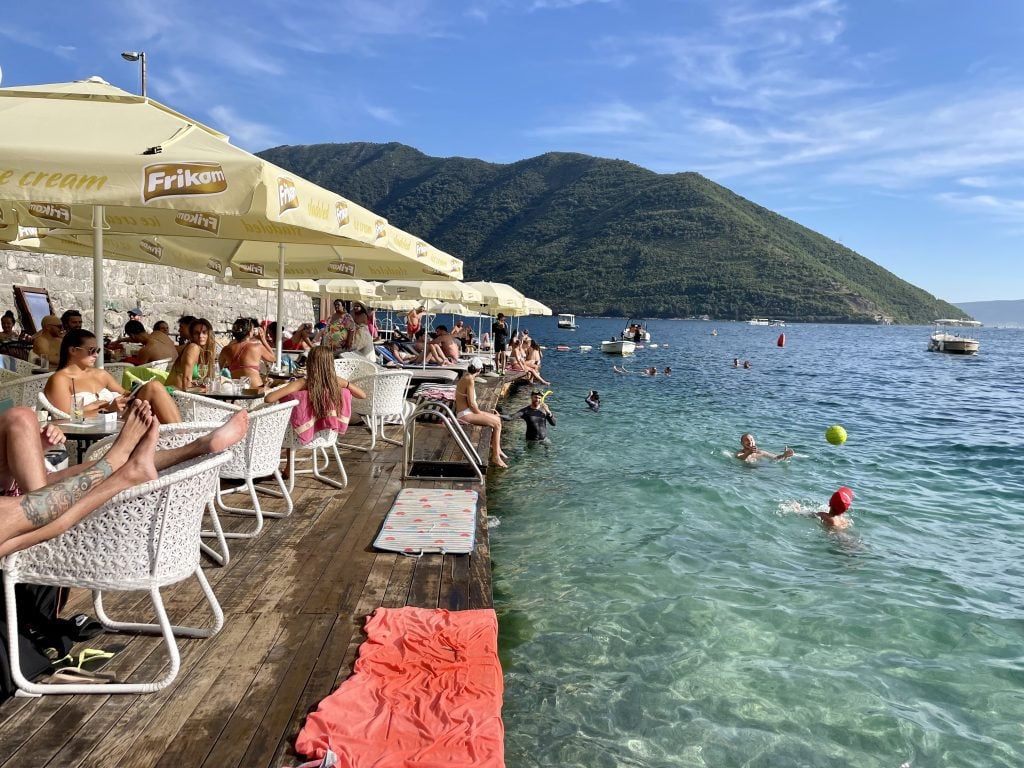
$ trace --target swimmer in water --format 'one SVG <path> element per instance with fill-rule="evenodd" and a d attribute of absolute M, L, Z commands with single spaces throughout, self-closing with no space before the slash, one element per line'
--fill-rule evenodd
<path fill-rule="evenodd" d="M 591 390 L 585 400 L 588 408 L 596 413 L 600 407 L 600 398 L 598 392 L 595 390 Z"/>
<path fill-rule="evenodd" d="M 758 448 L 756 443 L 756 439 L 752 433 L 744 433 L 741 437 L 741 442 L 742 450 L 736 453 L 735 457 L 742 460 L 750 462 L 754 461 L 760 458 L 768 458 L 777 460 L 784 459 L 794 456 L 795 452 L 790 448 L 786 446 L 781 454 L 774 454 Z"/>
<path fill-rule="evenodd" d="M 613 365 L 613 372 L 617 373 L 626 374 L 631 372 L 623 367 Z"/>
<path fill-rule="evenodd" d="M 850 488 L 843 486 L 838 489 L 831 497 L 829 501 L 829 510 L 815 513 L 826 528 L 844 529 L 850 526 L 850 519 L 844 515 L 852 505 L 853 493 Z"/>

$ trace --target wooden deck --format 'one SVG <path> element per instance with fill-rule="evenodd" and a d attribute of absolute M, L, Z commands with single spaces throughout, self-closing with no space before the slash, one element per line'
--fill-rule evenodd
<path fill-rule="evenodd" d="M 454 610 L 492 607 L 485 488 L 468 483 L 402 480 L 401 448 L 379 443 L 375 452 L 342 451 L 350 482 L 346 490 L 335 490 L 301 474 L 296 481 L 292 516 L 268 521 L 258 539 L 230 541 L 231 559 L 227 568 L 207 563 L 203 567 L 225 613 L 225 627 L 213 639 L 178 639 L 183 664 L 176 680 L 161 692 L 145 695 L 84 695 L 10 699 L 0 707 L 0 766 L 147 766 L 227 768 L 294 765 L 300 762 L 292 747 L 306 714 L 350 675 L 363 635 L 364 618 L 379 606 L 440 607 Z M 418 559 L 373 550 L 371 544 L 397 491 L 402 487 L 473 487 L 482 494 L 475 551 L 469 556 L 426 555 Z M 79 645 L 104 649 L 124 646 L 105 669 L 120 679 L 158 679 L 167 659 L 160 638 L 110 634 Z M 194 578 L 162 591 L 171 621 L 209 624 L 210 618 Z M 153 621 L 148 594 L 108 592 L 104 603 L 111 617 Z M 418 430 L 417 455 L 445 461 L 458 459 L 445 429 L 427 424 Z M 92 613 L 90 594 L 76 590 L 63 614 Z M 477 388 L 481 407 L 492 407 L 509 382 Z M 488 455 L 489 429 L 469 432 L 485 460 Z M 253 519 L 221 516 L 226 529 L 249 529 Z M 368 442 L 365 431 L 354 427 L 343 439 L 351 443 Z M 283 510 L 283 500 L 267 499 L 265 509 Z"/>

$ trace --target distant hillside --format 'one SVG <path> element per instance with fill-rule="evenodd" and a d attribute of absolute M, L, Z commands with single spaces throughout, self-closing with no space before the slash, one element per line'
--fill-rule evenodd
<path fill-rule="evenodd" d="M 461 158 L 433 158 L 405 145 L 355 143 L 277 147 L 261 155 L 386 216 L 390 221 L 466 261 L 466 279 L 505 281 L 557 310 L 586 314 L 671 317 L 707 314 L 715 318 L 736 319 L 763 316 L 790 320 L 863 322 L 928 322 L 940 316 L 961 316 L 959 310 L 900 279 L 842 245 L 740 197 L 696 173 L 657 174 L 627 162 L 576 154 L 552 153 L 506 165 Z"/>
<path fill-rule="evenodd" d="M 1024 300 L 1002 300 L 1000 301 L 965 302 L 957 302 L 956 306 L 983 324 L 991 326 L 1014 327 L 1024 327 Z"/>

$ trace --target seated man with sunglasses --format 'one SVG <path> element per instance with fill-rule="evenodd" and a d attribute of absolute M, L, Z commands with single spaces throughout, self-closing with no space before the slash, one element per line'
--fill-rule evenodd
<path fill-rule="evenodd" d="M 58 369 L 47 382 L 44 393 L 52 405 L 67 413 L 72 413 L 72 403 L 76 402 L 82 406 L 84 416 L 88 418 L 101 413 L 121 413 L 129 402 L 128 392 L 106 370 L 94 368 L 99 351 L 94 333 L 83 329 L 76 329 L 66 334 L 61 344 Z M 149 403 L 156 418 L 162 424 L 182 422 L 181 416 L 176 404 L 161 382 L 155 380 L 146 383 L 136 391 L 137 398 Z"/>

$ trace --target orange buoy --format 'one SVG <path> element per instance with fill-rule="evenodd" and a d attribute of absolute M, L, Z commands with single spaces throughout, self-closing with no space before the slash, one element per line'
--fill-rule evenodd
<path fill-rule="evenodd" d="M 785 334 L 781 333 L 778 338 L 777 342 L 777 346 L 780 347 L 784 347 L 785 345 Z"/>

